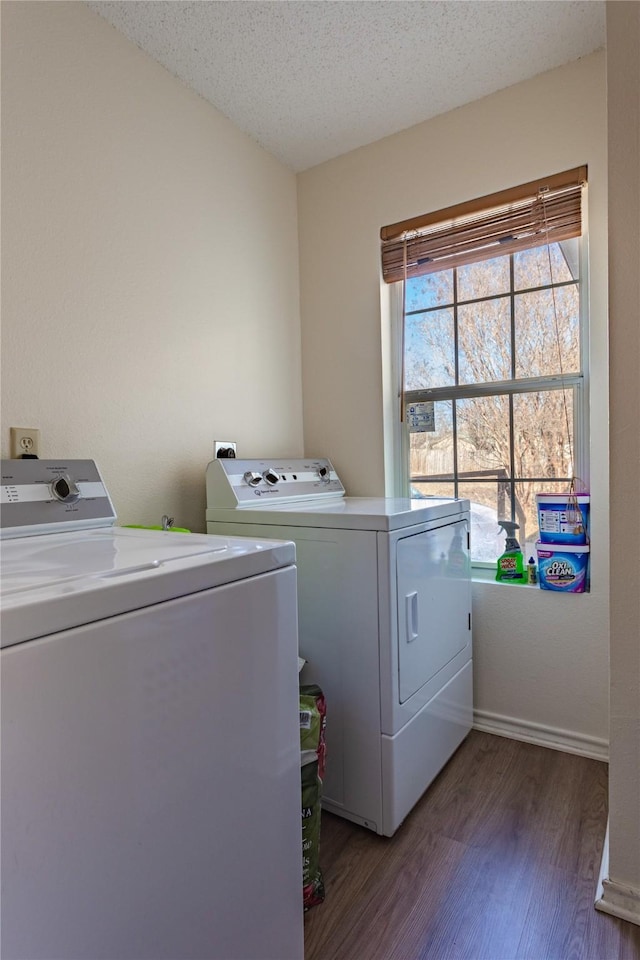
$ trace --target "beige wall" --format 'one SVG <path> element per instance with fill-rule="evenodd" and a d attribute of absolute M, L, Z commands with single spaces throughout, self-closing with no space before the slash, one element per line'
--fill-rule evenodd
<path fill-rule="evenodd" d="M 635 579 L 635 567 L 640 537 L 640 505 L 638 479 L 640 475 L 640 393 L 638 389 L 640 354 L 640 3 L 608 2 L 607 7 L 610 251 L 611 433 L 611 730 L 609 859 L 608 877 L 612 884 L 604 892 L 605 909 L 640 923 L 640 597 Z"/>
<path fill-rule="evenodd" d="M 385 491 L 384 379 L 388 333 L 387 291 L 380 288 L 379 235 L 380 226 L 582 164 L 589 165 L 588 213 L 590 242 L 591 394 L 592 593 L 584 596 L 550 595 L 541 591 L 487 583 L 474 583 L 475 698 L 479 726 L 606 756 L 608 731 L 608 429 L 606 153 L 606 82 L 604 53 L 598 53 L 458 109 L 303 173 L 298 177 L 305 453 L 330 455 L 350 494 L 379 495 Z"/>
<path fill-rule="evenodd" d="M 2 2 L 2 456 L 7 456 L 10 425 L 40 428 L 43 457 L 95 458 L 101 467 L 121 522 L 157 523 L 165 512 L 192 529 L 204 529 L 204 473 L 215 439 L 237 440 L 243 455 L 302 453 L 296 177 L 234 127 L 231 123 L 81 3 Z"/>
<path fill-rule="evenodd" d="M 3 378 L 2 454 L 8 453 L 8 425 L 40 427 L 43 456 L 95 457 L 101 466 L 122 522 L 157 522 L 165 512 L 193 529 L 203 529 L 204 471 L 214 437 L 237 440 L 244 455 L 302 453 L 299 325 L 295 177 L 82 4 L 3 2 Z M 305 431 L 305 453 L 330 454 L 352 494 L 378 494 L 385 490 L 383 348 L 389 327 L 379 275 L 379 226 L 582 163 L 588 163 L 591 275 L 593 592 L 587 597 L 559 597 L 487 583 L 474 584 L 476 702 L 479 725 L 602 755 L 608 739 L 608 442 L 605 57 L 599 53 L 317 167 L 298 177 Z"/>

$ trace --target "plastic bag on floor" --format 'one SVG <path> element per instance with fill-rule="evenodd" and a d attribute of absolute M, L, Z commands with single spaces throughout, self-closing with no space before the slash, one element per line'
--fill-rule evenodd
<path fill-rule="evenodd" d="M 322 690 L 316 685 L 300 686 L 300 737 L 301 759 L 302 815 L 303 889 L 303 901 L 305 911 L 324 900 L 325 895 L 323 879 L 319 863 L 322 783 L 324 774 L 326 748 L 325 743 L 326 707 Z"/>

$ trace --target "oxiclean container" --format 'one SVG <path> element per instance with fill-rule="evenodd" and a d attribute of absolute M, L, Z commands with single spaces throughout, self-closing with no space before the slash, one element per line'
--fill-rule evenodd
<path fill-rule="evenodd" d="M 541 589 L 558 592 L 573 593 L 582 593 L 586 591 L 589 556 L 589 544 L 550 544 L 538 541 L 536 545 L 538 561 L 538 576 Z"/>

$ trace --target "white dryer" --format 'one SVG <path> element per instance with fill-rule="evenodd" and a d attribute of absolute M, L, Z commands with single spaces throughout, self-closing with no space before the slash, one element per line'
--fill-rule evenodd
<path fill-rule="evenodd" d="M 214 460 L 207 467 L 207 529 L 209 533 L 293 539 L 297 553 L 300 654 L 308 661 L 301 678 L 321 685 L 327 700 L 327 755 L 323 807 L 390 837 L 471 729 L 473 711 L 469 501 L 456 499 L 422 500 L 348 497 L 329 460 L 324 459 L 260 460 Z"/>
<path fill-rule="evenodd" d="M 303 942 L 295 555 L 294 544 L 118 528 L 107 491 L 93 461 L 12 461 L 2 461 L 2 836 L 1 956 L 34 960 L 225 960 L 252 957 L 303 960 Z"/>

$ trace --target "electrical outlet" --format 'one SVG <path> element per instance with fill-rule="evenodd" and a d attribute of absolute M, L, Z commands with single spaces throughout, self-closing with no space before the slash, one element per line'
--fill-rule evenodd
<path fill-rule="evenodd" d="M 224 441 L 214 441 L 214 458 L 235 458 L 237 446 L 236 442 Z"/>
<path fill-rule="evenodd" d="M 10 427 L 10 455 L 12 459 L 18 459 L 24 456 L 38 457 L 40 444 L 40 431 L 35 428 L 26 428 Z"/>

